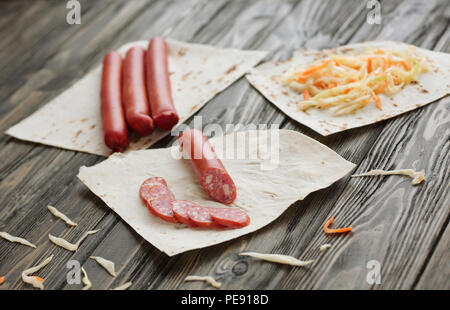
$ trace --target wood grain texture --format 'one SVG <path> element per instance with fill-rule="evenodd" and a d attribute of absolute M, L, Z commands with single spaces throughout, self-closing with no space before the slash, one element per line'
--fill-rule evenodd
<path fill-rule="evenodd" d="M 182 281 L 189 274 L 210 275 L 221 281 L 224 289 L 450 289 L 448 258 L 449 233 L 450 117 L 449 98 L 384 122 L 324 137 L 289 119 L 248 84 L 245 79 L 241 79 L 211 101 L 196 114 L 203 117 L 203 124 L 275 124 L 304 133 L 325 144 L 347 159 L 358 164 L 357 172 L 378 168 L 425 168 L 428 180 L 413 188 L 409 179 L 400 177 L 346 178 L 296 203 L 273 223 L 254 233 L 212 247 L 188 252 L 169 258 L 141 238 L 75 178 L 81 165 L 89 166 L 102 161 L 100 157 L 20 141 L 4 135 L 0 137 L 0 229 L 28 239 L 39 247 L 35 250 L 0 240 L 0 275 L 6 275 L 7 280 L 0 289 L 31 289 L 20 280 L 20 272 L 54 253 L 55 259 L 38 274 L 46 278 L 46 289 L 80 289 L 81 285 L 66 284 L 66 265 L 69 260 L 77 260 L 84 266 L 95 289 L 107 289 L 129 281 L 133 281 L 132 289 L 212 289 L 206 283 Z M 398 40 L 445 52 L 450 52 L 449 9 L 445 0 L 427 1 L 382 1 L 382 24 L 370 26 L 366 21 L 367 10 L 365 1 L 269 1 L 202 1 L 88 1 L 82 2 L 82 25 L 70 26 L 65 22 L 66 6 L 62 1 L 8 1 L 0 3 L 0 100 L 0 131 L 4 130 L 30 114 L 75 82 L 98 63 L 106 52 L 126 42 L 161 35 L 181 40 L 227 47 L 268 50 L 272 59 L 286 59 L 298 47 L 319 49 L 367 40 L 382 39 Z M 276 265 L 237 255 L 246 250 L 292 255 L 304 259 L 318 259 L 308 269 Z M 75 254 L 49 243 L 48 233 L 76 241 L 84 231 L 101 228 L 100 232 L 87 238 Z M 334 214 L 336 226 L 352 225 L 356 228 L 351 235 L 330 237 L 323 234 L 321 225 Z M 381 285 L 369 285 L 366 281 L 367 261 L 377 259 L 381 265 Z M 118 276 L 113 278 L 89 258 L 93 254 L 115 261 Z M 47 204 L 52 204 L 80 225 L 70 229 L 46 210 Z M 323 253 L 317 250 L 323 243 L 331 243 L 333 247 Z M 153 147 L 165 147 L 173 138 L 168 137 Z"/>

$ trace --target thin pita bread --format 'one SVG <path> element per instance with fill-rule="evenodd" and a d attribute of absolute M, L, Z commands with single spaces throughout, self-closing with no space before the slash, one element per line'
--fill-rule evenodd
<path fill-rule="evenodd" d="M 400 42 L 384 41 L 373 41 L 340 47 L 335 49 L 319 51 L 311 51 L 301 50 L 294 53 L 293 57 L 286 61 L 272 62 L 265 63 L 252 70 L 250 74 L 246 76 L 250 83 L 270 101 L 290 117 L 298 122 L 307 126 L 324 136 L 349 129 L 359 127 L 370 124 L 396 116 L 408 111 L 413 110 L 433 102 L 445 96 L 450 94 L 450 54 L 431 51 L 417 47 L 417 52 L 426 57 L 431 63 L 429 71 L 421 74 L 418 78 L 417 83 L 411 83 L 393 96 L 380 95 L 383 110 L 378 110 L 374 104 L 370 104 L 353 114 L 338 116 L 334 116 L 330 109 L 319 109 L 311 108 L 304 112 L 297 108 L 296 103 L 302 100 L 302 96 L 282 84 L 280 77 L 294 65 L 306 65 L 319 58 L 323 58 L 329 53 L 353 53 L 366 48 L 386 48 L 398 50 L 402 50 L 411 46 Z"/>
<path fill-rule="evenodd" d="M 33 114 L 7 130 L 7 134 L 20 139 L 49 145 L 66 149 L 107 156 L 112 152 L 104 145 L 100 108 L 100 88 L 102 67 L 98 66 L 71 87 Z M 267 53 L 263 51 L 248 51 L 233 49 L 221 49 L 205 45 L 193 44 L 167 39 L 169 51 L 169 68 L 173 98 L 181 123 L 191 116 L 217 94 L 225 89 L 263 59 Z M 169 131 L 155 130 L 152 135 L 140 138 L 136 135 L 132 136 L 128 150 L 144 149 L 150 146 L 167 135 Z M 137 41 L 126 44 L 117 50 L 124 57 L 129 48 L 135 46 L 141 46 L 147 49 L 148 41 Z"/>
<path fill-rule="evenodd" d="M 348 174 L 355 166 L 324 145 L 298 132 L 287 130 L 247 130 L 209 139 L 237 187 L 237 199 L 229 206 L 241 208 L 246 211 L 251 219 L 250 225 L 240 229 L 197 229 L 178 224 L 167 223 L 149 213 L 139 196 L 139 188 L 143 181 L 152 176 L 164 177 L 177 199 L 193 201 L 205 206 L 214 207 L 225 206 L 210 199 L 202 188 L 188 160 L 175 158 L 180 155 L 179 147 L 135 151 L 124 154 L 116 152 L 106 160 L 92 167 L 81 167 L 78 177 L 92 192 L 98 196 L 139 234 L 157 248 L 170 256 L 190 250 L 205 247 L 227 241 L 257 230 L 272 222 L 284 212 L 295 201 L 303 199 L 312 192 L 326 187 Z M 238 154 L 243 151 L 247 153 L 238 160 L 222 154 Z M 267 150 L 273 149 L 276 145 L 277 163 Z M 278 143 L 273 142 L 278 136 Z"/>

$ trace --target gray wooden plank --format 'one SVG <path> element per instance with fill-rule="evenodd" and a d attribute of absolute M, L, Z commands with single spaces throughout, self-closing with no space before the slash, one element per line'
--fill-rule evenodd
<path fill-rule="evenodd" d="M 435 290 L 450 289 L 450 263 L 448 259 L 450 252 L 450 227 L 447 220 L 446 228 L 445 230 L 436 243 L 436 247 L 432 253 L 430 260 L 424 269 L 422 274 L 417 279 L 417 281 L 414 286 L 415 289 L 426 290 L 434 289 Z"/>

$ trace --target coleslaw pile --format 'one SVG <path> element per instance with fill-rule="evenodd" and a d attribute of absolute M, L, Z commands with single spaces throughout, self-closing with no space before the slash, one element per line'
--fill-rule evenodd
<path fill-rule="evenodd" d="M 371 103 L 376 104 L 378 109 L 382 110 L 379 94 L 393 95 L 405 86 L 414 81 L 420 73 L 427 72 L 427 66 L 425 58 L 418 54 L 414 47 L 400 51 L 384 49 L 366 49 L 363 53 L 356 55 L 333 54 L 325 58 L 320 59 L 306 66 L 297 67 L 287 73 L 283 82 L 296 92 L 303 93 L 303 100 L 297 103 L 298 108 L 305 111 L 310 108 L 333 109 L 334 115 L 338 116 L 353 113 Z"/>

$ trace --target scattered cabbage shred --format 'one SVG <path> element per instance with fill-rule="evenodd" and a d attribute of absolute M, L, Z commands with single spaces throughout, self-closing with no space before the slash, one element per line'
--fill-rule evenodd
<path fill-rule="evenodd" d="M 132 284 L 132 282 L 127 282 L 113 289 L 114 290 L 125 290 L 129 288 Z"/>
<path fill-rule="evenodd" d="M 83 234 L 81 238 L 74 244 L 73 244 L 62 238 L 59 238 L 49 234 L 49 238 L 53 243 L 70 251 L 76 251 L 81 243 L 82 243 L 87 236 L 91 234 L 97 233 L 100 230 L 92 230 L 94 231 L 89 231 Z"/>
<path fill-rule="evenodd" d="M 244 252 L 239 254 L 239 255 L 244 256 L 250 256 L 259 259 L 275 263 L 291 265 L 292 266 L 306 266 L 314 262 L 314 260 L 303 261 L 291 256 L 278 254 L 266 254 L 251 252 Z"/>
<path fill-rule="evenodd" d="M 413 179 L 412 182 L 413 185 L 416 185 L 422 182 L 425 178 L 425 171 L 423 170 L 417 172 L 412 169 L 404 169 L 385 171 L 386 170 L 375 169 L 377 170 L 372 170 L 368 172 L 360 174 L 352 175 L 352 177 L 374 176 L 379 175 L 403 175 L 411 177 Z"/>
<path fill-rule="evenodd" d="M 221 284 L 220 282 L 216 281 L 213 277 L 209 276 L 202 276 L 190 275 L 185 278 L 185 281 L 204 281 L 208 283 L 212 286 L 216 288 L 220 288 Z"/>
<path fill-rule="evenodd" d="M 82 283 L 83 281 L 84 287 L 83 286 L 82 290 L 87 290 L 91 289 L 92 285 L 92 284 L 88 278 L 87 274 L 84 268 L 82 267 L 81 266 L 81 270 L 83 274 Z"/>
<path fill-rule="evenodd" d="M 0 232 L 0 237 L 1 237 L 11 242 L 15 242 L 18 243 L 35 248 L 36 248 L 36 245 L 33 244 L 25 239 L 18 237 L 13 236 L 9 234 L 6 232 Z"/>
<path fill-rule="evenodd" d="M 77 223 L 76 223 L 72 221 L 65 215 L 52 206 L 48 205 L 50 206 L 47 207 L 50 212 L 55 216 L 63 220 L 67 225 L 72 226 L 77 226 Z"/>
<path fill-rule="evenodd" d="M 96 256 L 92 256 L 89 258 L 96 260 L 98 264 L 102 266 L 108 273 L 115 277 L 116 275 L 114 262 L 108 260 L 101 257 Z"/>
<path fill-rule="evenodd" d="M 427 71 L 426 59 L 419 55 L 414 47 L 400 51 L 384 49 L 367 49 L 358 55 L 336 54 L 331 54 L 327 57 L 318 60 L 306 66 L 297 67 L 288 72 L 284 78 L 283 82 L 295 91 L 303 94 L 303 101 L 296 103 L 299 109 L 305 111 L 311 108 L 332 109 L 335 116 L 353 113 L 369 104 L 375 104 L 381 111 L 382 107 L 379 94 L 392 95 L 400 91 L 403 87 L 416 80 L 420 73 Z"/>
<path fill-rule="evenodd" d="M 324 251 L 328 249 L 333 245 L 330 244 L 324 244 L 320 246 L 319 251 L 323 252 Z"/>
<path fill-rule="evenodd" d="M 29 276 L 29 275 L 38 271 L 48 264 L 52 260 L 53 256 L 52 254 L 51 256 L 46 259 L 38 265 L 30 268 L 22 272 L 22 280 L 26 283 L 33 285 L 33 287 L 38 288 L 42 290 L 44 287 L 41 281 L 39 281 L 40 278 L 32 276 Z"/>

